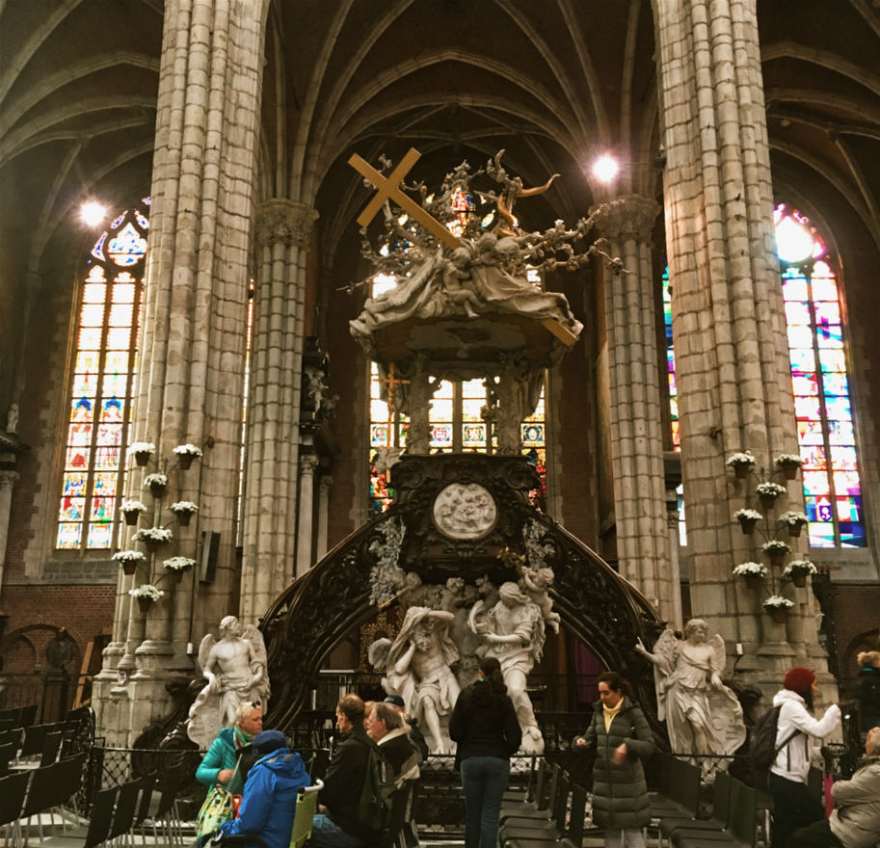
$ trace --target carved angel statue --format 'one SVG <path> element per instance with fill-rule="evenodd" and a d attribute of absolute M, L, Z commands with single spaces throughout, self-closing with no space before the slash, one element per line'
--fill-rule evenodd
<path fill-rule="evenodd" d="M 469 625 L 483 643 L 479 651 L 483 655 L 496 657 L 499 661 L 505 684 L 516 711 L 523 737 L 522 750 L 530 754 L 543 754 L 544 741 L 536 720 L 533 707 L 527 691 L 527 678 L 536 662 L 540 661 L 545 640 L 545 626 L 540 607 L 513 582 L 504 582 L 498 591 L 499 601 L 484 615 L 484 600 L 477 601 L 469 614 Z"/>
<path fill-rule="evenodd" d="M 260 631 L 253 625 L 242 628 L 237 618 L 231 615 L 223 618 L 219 624 L 220 637 L 219 641 L 209 632 L 200 643 L 198 658 L 207 685 L 201 690 L 189 711 L 187 734 L 192 741 L 204 748 L 208 747 L 222 727 L 234 724 L 240 703 L 266 704 L 269 694 L 266 648 Z"/>
<path fill-rule="evenodd" d="M 558 633 L 561 619 L 558 613 L 553 612 L 553 601 L 549 596 L 549 591 L 554 581 L 555 577 L 553 570 L 548 567 L 535 568 L 528 566 L 523 566 L 520 572 L 521 574 L 520 584 L 523 590 L 540 609 L 544 622 L 554 633 Z"/>
<path fill-rule="evenodd" d="M 448 734 L 448 720 L 460 692 L 459 684 L 450 666 L 460 658 L 449 632 L 454 616 L 452 612 L 413 605 L 407 611 L 400 631 L 394 640 L 378 639 L 369 646 L 368 657 L 371 664 L 383 673 L 383 686 L 388 694 L 397 694 L 403 697 L 408 713 L 419 720 L 430 736 L 429 747 L 433 753 L 451 754 L 453 746 Z"/>
<path fill-rule="evenodd" d="M 724 640 L 718 633 L 709 639 L 709 627 L 703 619 L 692 619 L 685 626 L 685 640 L 678 640 L 670 629 L 664 630 L 650 653 L 639 639 L 634 649 L 654 665 L 658 703 L 658 718 L 666 720 L 672 753 L 687 755 L 702 754 L 731 755 L 744 743 L 746 734 L 741 705 L 733 692 L 722 683 L 721 675 L 724 671 L 726 660 Z M 707 762 L 704 766 L 715 765 Z"/>

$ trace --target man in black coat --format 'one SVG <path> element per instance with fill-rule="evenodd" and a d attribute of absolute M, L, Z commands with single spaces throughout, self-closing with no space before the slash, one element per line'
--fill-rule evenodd
<path fill-rule="evenodd" d="M 387 763 L 391 766 L 394 782 L 398 787 L 408 780 L 416 779 L 420 776 L 419 767 L 420 755 L 409 736 L 409 730 L 400 714 L 391 704 L 379 702 L 374 704 L 365 722 L 367 734 L 376 742 Z"/>
<path fill-rule="evenodd" d="M 375 835 L 359 821 L 358 806 L 366 778 L 370 750 L 375 744 L 367 735 L 364 729 L 364 703 L 357 695 L 349 694 L 344 696 L 338 703 L 336 711 L 336 727 L 345 738 L 334 750 L 324 780 L 324 786 L 319 795 L 319 813 L 314 816 L 312 836 L 307 844 L 310 848 L 363 848 Z"/>
<path fill-rule="evenodd" d="M 416 719 L 407 715 L 405 707 L 405 703 L 402 697 L 393 693 L 384 699 L 384 703 L 392 706 L 400 715 L 409 729 L 409 734 L 410 740 L 419 752 L 422 763 L 428 759 L 429 751 L 428 745 Z"/>

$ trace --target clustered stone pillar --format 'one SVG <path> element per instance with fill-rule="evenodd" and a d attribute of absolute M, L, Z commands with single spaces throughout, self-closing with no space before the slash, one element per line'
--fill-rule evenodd
<path fill-rule="evenodd" d="M 173 530 L 174 540 L 141 564 L 133 578 L 120 575 L 113 634 L 96 687 L 95 700 L 100 729 L 114 743 L 127 744 L 149 722 L 168 713 L 167 680 L 194 673 L 187 645 L 227 611 L 235 568 L 235 501 L 238 485 L 250 226 L 260 110 L 263 52 L 262 16 L 249 4 L 194 0 L 166 0 L 151 195 L 151 222 L 141 323 L 142 339 L 132 440 L 155 443 L 156 450 L 146 470 L 128 462 L 126 493 L 155 507 L 141 516 L 140 527 L 167 526 Z M 161 564 L 174 555 L 196 559 L 203 531 L 221 534 L 213 584 L 199 588 L 198 603 L 193 597 L 196 580 L 174 581 Z M 127 594 L 132 584 L 158 584 L 165 596 L 142 612 Z M 167 507 L 174 500 L 192 500 L 200 509 L 188 528 L 179 525 Z M 169 475 L 165 496 L 154 501 L 143 487 L 144 473 L 159 471 Z M 174 448 L 188 442 L 203 449 L 203 457 L 187 471 L 175 459 Z M 119 541 L 122 548 L 132 548 L 132 528 L 125 528 Z M 132 672 L 117 676 L 117 667 L 126 656 Z"/>
<path fill-rule="evenodd" d="M 634 194 L 609 200 L 592 210 L 598 233 L 610 242 L 609 252 L 623 260 L 623 272 L 611 275 L 605 284 L 605 315 L 608 336 L 610 407 L 610 448 L 613 478 L 617 550 L 620 573 L 636 585 L 657 608 L 662 618 L 675 621 L 680 579 L 670 555 L 668 541 L 659 365 L 657 349 L 657 313 L 650 239 L 659 208 L 652 200 Z"/>
<path fill-rule="evenodd" d="M 263 203 L 258 209 L 256 227 L 257 270 L 247 443 L 247 482 L 244 518 L 244 557 L 241 582 L 241 613 L 244 621 L 255 621 L 294 576 L 298 554 L 295 537 L 300 440 L 301 379 L 304 338 L 306 275 L 308 249 L 317 212 L 304 204 L 276 197 Z"/>
<path fill-rule="evenodd" d="M 328 551 L 330 497 L 333 481 L 332 476 L 321 474 L 319 482 L 318 522 L 316 560 L 320 560 Z"/>
<path fill-rule="evenodd" d="M 756 481 L 736 481 L 724 463 L 731 453 L 749 449 L 766 476 L 771 472 L 775 455 L 798 452 L 787 352 L 786 327 L 773 240 L 772 191 L 755 0 L 669 0 L 656 4 L 661 106 L 666 164 L 664 187 L 668 257 L 673 288 L 673 316 L 682 436 L 682 460 L 688 530 L 692 607 L 715 624 L 730 645 L 741 642 L 745 653 L 737 667 L 744 678 L 771 687 L 778 684 L 780 671 L 795 658 L 825 672 L 826 662 L 817 639 L 813 602 L 808 589 L 785 588 L 797 605 L 785 624 L 774 624 L 762 610 L 760 594 L 732 578 L 731 570 L 738 562 L 761 559 L 761 551 L 742 534 L 733 516 Z M 800 480 L 788 484 L 788 509 L 801 509 Z"/>
<path fill-rule="evenodd" d="M 19 476 L 17 472 L 9 470 L 0 470 L 0 587 L 3 587 L 3 575 L 7 546 L 9 525 L 11 510 L 11 498 L 14 485 Z"/>

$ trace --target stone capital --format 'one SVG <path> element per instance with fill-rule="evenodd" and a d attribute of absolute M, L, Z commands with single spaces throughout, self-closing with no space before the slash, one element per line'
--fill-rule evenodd
<path fill-rule="evenodd" d="M 656 218 L 660 211 L 659 205 L 651 199 L 638 195 L 626 195 L 599 204 L 590 209 L 590 214 L 593 218 L 595 226 L 601 236 L 615 241 L 632 239 L 644 243 L 650 242 Z"/>
<path fill-rule="evenodd" d="M 313 475 L 319 463 L 319 457 L 314 454 L 302 454 L 299 459 L 301 473 L 305 475 Z"/>
<path fill-rule="evenodd" d="M 11 488 L 15 481 L 19 479 L 19 475 L 18 472 L 7 470 L 0 470 L 0 489 L 8 487 Z"/>
<path fill-rule="evenodd" d="M 316 210 L 302 203 L 279 198 L 275 198 L 264 202 L 257 209 L 254 227 L 256 244 L 260 246 L 272 246 L 279 243 L 289 246 L 309 247 L 312 228 L 319 215 Z"/>

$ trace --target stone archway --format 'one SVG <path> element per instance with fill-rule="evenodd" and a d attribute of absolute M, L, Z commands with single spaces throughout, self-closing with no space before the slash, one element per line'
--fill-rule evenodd
<path fill-rule="evenodd" d="M 631 650 L 638 636 L 651 640 L 660 623 L 646 599 L 582 542 L 528 503 L 527 492 L 537 484 L 533 470 L 522 457 L 454 455 L 404 457 L 393 469 L 393 480 L 399 498 L 392 508 L 342 541 L 317 565 L 287 588 L 267 611 L 261 623 L 269 654 L 269 672 L 273 687 L 268 719 L 273 726 L 289 729 L 306 706 L 323 661 L 350 630 L 373 619 L 379 609 L 370 601 L 376 579 L 385 570 L 397 568 L 417 574 L 426 583 L 442 583 L 456 575 L 471 583 L 484 574 L 498 582 L 514 579 L 511 568 L 497 557 L 504 548 L 540 558 L 555 571 L 555 587 L 551 596 L 567 630 L 586 644 L 606 667 L 619 670 L 628 678 L 648 716 L 657 724 L 653 677 Z M 493 531 L 476 542 L 457 542 L 444 536 L 434 524 L 431 508 L 439 492 L 452 483 L 478 483 L 490 492 L 498 509 Z"/>

